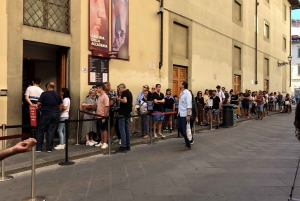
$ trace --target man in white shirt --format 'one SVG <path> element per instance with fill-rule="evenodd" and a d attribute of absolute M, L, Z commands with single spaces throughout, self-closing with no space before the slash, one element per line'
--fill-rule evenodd
<path fill-rule="evenodd" d="M 180 95 L 178 113 L 178 130 L 182 135 L 184 138 L 186 146 L 181 150 L 184 151 L 191 150 L 191 145 L 189 140 L 187 136 L 186 129 L 187 122 L 191 121 L 190 120 L 192 104 L 192 96 L 188 89 L 188 83 L 185 81 L 183 81 L 180 86 L 181 93 Z"/>

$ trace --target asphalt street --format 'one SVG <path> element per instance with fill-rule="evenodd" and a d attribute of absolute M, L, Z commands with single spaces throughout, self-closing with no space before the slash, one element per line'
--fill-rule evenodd
<path fill-rule="evenodd" d="M 226 201 L 278 201 L 287 200 L 293 180 L 300 152 L 300 142 L 295 138 L 293 123 L 294 113 L 290 114 L 282 114 L 271 116 L 263 120 L 254 120 L 241 123 L 235 128 L 226 128 L 210 131 L 202 132 L 195 135 L 195 143 L 190 151 L 181 152 L 184 145 L 182 138 L 176 138 L 160 141 L 154 145 L 141 145 L 133 147 L 131 151 L 124 154 L 117 154 L 109 156 L 99 155 L 77 160 L 73 166 L 64 166 L 54 165 L 37 169 L 37 194 L 46 196 L 48 201 L 145 201 L 205 201 L 211 200 Z M 0 183 L 1 201 L 15 201 L 30 196 L 30 171 L 14 174 L 14 180 Z M 300 198 L 300 175 L 293 194 L 295 198 Z"/>

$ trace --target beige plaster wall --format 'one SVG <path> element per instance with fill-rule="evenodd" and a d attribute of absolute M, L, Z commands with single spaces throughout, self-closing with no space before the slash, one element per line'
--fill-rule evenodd
<path fill-rule="evenodd" d="M 1 64 L 0 83 L 0 89 L 7 89 L 7 51 L 8 47 L 7 40 L 7 34 L 8 36 L 7 29 L 8 26 L 7 21 L 7 12 L 6 8 L 7 0 L 4 0 L 0 1 L 0 23 L 2 31 L 0 33 L 0 39 L 1 37 L 0 44 L 0 60 Z M 0 109 L 1 113 L 0 118 L 0 124 L 6 124 L 7 122 L 7 97 L 2 96 L 2 98 L 0 95 Z"/>
<path fill-rule="evenodd" d="M 189 79 L 193 91 L 202 90 L 206 88 L 214 88 L 218 84 L 224 86 L 228 89 L 233 88 L 232 54 L 232 42 L 237 42 L 241 44 L 242 52 L 242 83 L 241 90 L 248 89 L 256 90 L 263 89 L 264 85 L 263 67 L 264 55 L 268 56 L 270 61 L 269 91 L 285 91 L 283 81 L 289 90 L 289 66 L 281 67 L 277 67 L 277 60 L 286 61 L 289 54 L 289 37 L 290 33 L 289 22 L 289 4 L 287 0 L 271 1 L 268 6 L 263 2 L 259 2 L 258 11 L 258 85 L 255 84 L 255 3 L 252 1 L 247 1 L 243 0 L 243 24 L 241 27 L 232 21 L 232 10 L 233 0 L 221 1 L 215 2 L 203 0 L 191 0 L 181 1 L 165 0 L 166 11 L 174 15 L 187 21 L 191 21 L 193 30 L 189 40 L 193 41 L 191 45 L 192 56 L 190 59 L 192 64 L 189 68 L 189 72 L 192 71 L 192 79 Z M 270 23 L 270 42 L 264 41 L 264 19 Z M 287 21 L 284 21 L 282 13 L 283 3 L 287 4 Z M 283 52 L 282 43 L 283 35 L 287 37 L 287 49 Z M 282 80 L 283 71 L 286 71 L 286 77 Z M 169 63 L 169 68 L 173 65 Z M 168 23 L 172 23 L 171 19 Z M 173 46 L 170 43 L 169 47 Z"/>
<path fill-rule="evenodd" d="M 161 71 L 158 70 L 159 58 L 160 24 L 160 17 L 157 13 L 160 5 L 158 1 L 139 0 L 139 3 L 131 2 L 129 5 L 130 14 L 129 21 L 129 54 L 130 58 L 128 61 L 124 60 L 111 59 L 109 62 L 109 79 L 113 89 L 116 89 L 118 84 L 125 83 L 128 89 L 130 89 L 133 94 L 134 100 L 140 90 L 141 91 L 143 85 L 148 84 L 151 88 L 151 86 L 161 82 L 163 91 L 169 87 L 168 82 L 168 55 L 164 54 L 164 65 Z M 88 55 L 92 53 L 88 49 L 88 3 L 82 1 L 81 6 L 81 30 L 80 67 L 82 68 L 88 68 Z M 83 101 L 91 87 L 88 84 L 88 74 L 80 71 L 80 100 Z M 142 9 L 141 5 L 148 5 Z M 168 37 L 165 33 L 165 39 Z"/>

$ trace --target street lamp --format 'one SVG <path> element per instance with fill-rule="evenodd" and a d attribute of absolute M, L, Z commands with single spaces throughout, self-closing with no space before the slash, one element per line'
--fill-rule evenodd
<path fill-rule="evenodd" d="M 289 64 L 292 60 L 292 56 L 290 55 L 286 58 L 288 58 L 288 62 L 284 62 L 280 63 L 281 62 L 277 61 L 278 67 L 283 66 Z"/>

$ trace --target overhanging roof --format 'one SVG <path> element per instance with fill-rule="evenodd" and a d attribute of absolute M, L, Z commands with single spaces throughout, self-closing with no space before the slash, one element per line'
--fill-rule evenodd
<path fill-rule="evenodd" d="M 299 0 L 288 0 L 291 5 L 293 11 L 295 9 L 300 9 L 300 4 Z"/>

